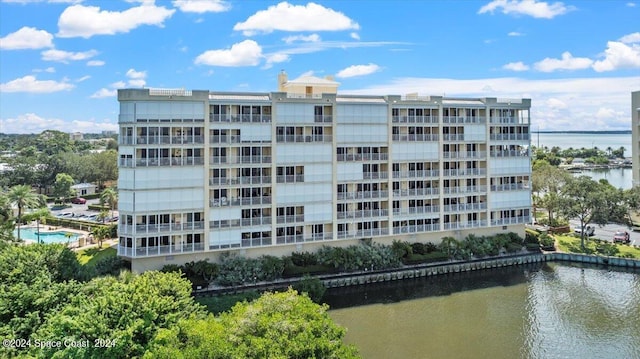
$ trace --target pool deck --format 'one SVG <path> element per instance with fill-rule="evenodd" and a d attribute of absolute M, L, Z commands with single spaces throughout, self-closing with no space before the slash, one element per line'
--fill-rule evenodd
<path fill-rule="evenodd" d="M 40 225 L 40 233 L 44 233 L 57 232 L 62 231 L 72 233 L 78 235 L 77 240 L 68 242 L 68 247 L 74 250 L 83 249 L 91 247 L 97 246 L 97 242 L 89 232 L 85 231 L 58 226 Z M 108 243 L 112 245 L 117 242 L 117 239 L 105 239 L 102 243 Z M 37 227 L 34 225 L 27 225 L 20 228 L 23 229 L 33 229 Z M 25 244 L 33 244 L 37 241 L 27 239 L 23 239 Z M 84 246 L 80 247 L 79 244 L 81 238 L 85 239 Z"/>

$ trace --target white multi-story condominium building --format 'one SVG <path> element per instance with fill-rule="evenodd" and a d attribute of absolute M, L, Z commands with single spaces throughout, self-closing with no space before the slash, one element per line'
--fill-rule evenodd
<path fill-rule="evenodd" d="M 208 258 L 215 261 L 222 252 L 236 251 L 245 256 L 281 255 L 296 251 L 312 251 L 323 245 L 340 246 L 357 243 L 361 238 L 389 244 L 393 239 L 439 243 L 444 235 L 461 239 L 471 232 L 480 235 L 514 231 L 524 236 L 524 225 L 531 219 L 530 164 L 530 99 L 420 97 L 416 95 L 363 96 L 337 94 L 338 83 L 329 78 L 305 77 L 290 81 L 281 72 L 278 93 L 242 93 L 153 89 L 127 89 L 119 91 L 119 255 L 132 261 L 132 270 L 139 271 Z"/>
<path fill-rule="evenodd" d="M 631 93 L 631 105 L 632 127 L 632 170 L 633 186 L 640 186 L 640 91 L 636 91 Z"/>

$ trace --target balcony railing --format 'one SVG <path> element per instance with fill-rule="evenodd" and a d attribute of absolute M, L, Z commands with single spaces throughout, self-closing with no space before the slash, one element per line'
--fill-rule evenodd
<path fill-rule="evenodd" d="M 262 217 L 256 217 L 239 219 L 210 221 L 210 228 L 214 229 L 215 228 L 227 228 L 243 226 L 248 226 L 271 225 L 271 216 L 264 216 Z"/>
<path fill-rule="evenodd" d="M 443 224 L 444 230 L 453 230 L 458 229 L 475 228 L 486 227 L 488 222 L 485 220 L 479 220 L 477 221 L 470 221 L 465 223 L 457 222 L 445 223 Z"/>
<path fill-rule="evenodd" d="M 256 123 L 265 122 L 271 122 L 271 115 L 260 114 L 244 115 L 237 114 L 233 115 L 229 114 L 210 114 L 210 122 L 252 122 Z"/>
<path fill-rule="evenodd" d="M 411 233 L 426 232 L 436 231 L 440 230 L 440 224 L 426 224 L 424 225 L 407 225 L 393 228 L 393 234 Z"/>
<path fill-rule="evenodd" d="M 388 235 L 390 230 L 387 228 L 375 228 L 373 229 L 359 230 L 355 232 L 345 231 L 338 231 L 337 235 L 339 239 L 346 238 L 361 238 L 377 236 Z"/>
<path fill-rule="evenodd" d="M 516 124 L 520 123 L 518 118 L 514 116 L 492 116 L 490 119 L 490 123 L 505 124 Z"/>
<path fill-rule="evenodd" d="M 411 215 L 415 214 L 434 213 L 439 213 L 439 206 L 435 205 L 433 206 L 422 206 L 418 207 L 400 208 L 394 208 L 393 211 L 393 215 L 396 216 Z"/>
<path fill-rule="evenodd" d="M 492 185 L 491 186 L 491 191 L 513 191 L 520 190 L 529 189 L 529 186 L 521 183 L 514 183 L 510 184 Z"/>
<path fill-rule="evenodd" d="M 218 177 L 210 178 L 209 183 L 211 186 L 218 185 L 227 185 L 250 184 L 267 184 L 271 183 L 271 176 L 251 176 L 249 177 L 234 177 L 236 178 Z"/>
<path fill-rule="evenodd" d="M 280 143 L 301 143 L 320 142 L 331 143 L 333 136 L 331 135 L 276 135 L 276 141 Z"/>
<path fill-rule="evenodd" d="M 393 177 L 394 179 L 403 178 L 414 178 L 435 177 L 439 177 L 440 170 L 416 170 L 414 171 L 393 171 Z"/>
<path fill-rule="evenodd" d="M 437 134 L 393 134 L 392 136 L 392 140 L 395 141 L 410 141 L 408 142 L 417 141 L 438 141 L 439 139 L 439 135 Z"/>
<path fill-rule="evenodd" d="M 468 158 L 486 158 L 486 152 L 482 151 L 474 151 L 460 152 L 446 151 L 441 153 L 443 153 L 443 158 L 463 158 L 461 159 Z"/>
<path fill-rule="evenodd" d="M 137 248 L 129 247 L 125 247 L 121 245 L 118 245 L 118 255 L 126 257 L 143 257 L 147 256 L 175 254 L 203 251 L 204 247 L 203 243 L 186 243 L 181 245 L 166 245 L 158 246 L 136 247 Z"/>
<path fill-rule="evenodd" d="M 276 239 L 276 244 L 285 244 L 296 243 L 300 243 L 305 241 L 303 236 L 302 234 L 298 234 L 296 235 L 289 235 L 277 236 Z"/>
<path fill-rule="evenodd" d="M 361 154 L 337 154 L 337 160 L 340 161 L 380 161 L 380 160 L 384 161 L 388 160 L 388 153 L 363 153 Z"/>
<path fill-rule="evenodd" d="M 503 151 L 491 151 L 490 156 L 493 157 L 528 157 L 529 155 L 528 151 L 526 150 L 507 150 Z"/>
<path fill-rule="evenodd" d="M 464 194 L 476 192 L 484 193 L 487 189 L 487 186 L 481 185 L 482 186 L 477 186 L 455 187 L 444 187 L 443 189 L 443 193 L 446 194 Z"/>
<path fill-rule="evenodd" d="M 490 140 L 499 141 L 529 141 L 530 139 L 530 134 L 526 133 L 527 134 L 490 134 Z"/>
<path fill-rule="evenodd" d="M 314 118 L 314 122 L 319 123 L 331 123 L 333 120 L 333 116 L 329 115 L 315 115 Z"/>
<path fill-rule="evenodd" d="M 462 204 L 444 205 L 443 208 L 444 212 L 458 212 L 471 211 L 486 210 L 487 208 L 487 204 L 485 203 L 468 203 L 466 204 Z"/>
<path fill-rule="evenodd" d="M 444 176 L 450 177 L 451 176 L 479 176 L 486 175 L 486 169 L 484 168 L 477 168 L 473 169 L 445 169 L 442 171 Z"/>
<path fill-rule="evenodd" d="M 210 200 L 210 207 L 236 206 L 258 205 L 265 204 L 271 204 L 272 198 L 271 196 L 255 196 L 257 197 L 236 198 L 232 198 L 228 199 L 224 197 L 219 198 Z"/>
<path fill-rule="evenodd" d="M 304 177 L 303 173 L 298 175 L 280 175 L 276 176 L 277 183 L 300 183 L 304 182 Z"/>
<path fill-rule="evenodd" d="M 454 124 L 460 124 L 464 123 L 468 124 L 473 123 L 485 123 L 486 121 L 486 117 L 484 116 L 443 116 L 443 123 Z"/>
<path fill-rule="evenodd" d="M 210 142 L 211 144 L 220 143 L 240 143 L 240 136 L 238 135 L 211 135 L 210 138 Z"/>
<path fill-rule="evenodd" d="M 360 199 L 369 198 L 384 198 L 388 197 L 388 191 L 360 191 L 358 192 L 340 192 L 336 195 L 338 200 Z"/>
<path fill-rule="evenodd" d="M 301 214 L 297 215 L 293 215 L 277 216 L 276 219 L 277 223 L 280 224 L 285 223 L 289 223 L 304 222 L 304 214 Z"/>
<path fill-rule="evenodd" d="M 210 159 L 210 164 L 236 164 L 243 163 L 241 164 L 263 163 L 267 164 L 272 162 L 272 156 L 262 156 L 256 155 L 254 156 L 212 156 Z"/>
<path fill-rule="evenodd" d="M 195 221 L 193 222 L 177 223 L 155 224 L 136 224 L 135 227 L 136 234 L 149 233 L 154 233 L 176 231 L 186 231 L 191 230 L 204 229 L 204 221 Z M 129 230 L 133 228 L 133 225 L 121 225 L 120 228 L 124 233 L 130 233 Z"/>
<path fill-rule="evenodd" d="M 388 172 L 364 172 L 363 175 L 363 179 L 387 179 L 388 177 Z"/>
<path fill-rule="evenodd" d="M 435 195 L 439 195 L 439 188 L 416 188 L 414 189 L 410 189 L 394 190 L 393 192 L 394 198 L 399 197 L 425 196 Z"/>
<path fill-rule="evenodd" d="M 446 141 L 464 141 L 464 134 L 443 134 L 443 140 Z"/>
<path fill-rule="evenodd" d="M 363 218 L 384 217 L 388 216 L 388 209 L 374 209 L 372 210 L 363 210 L 344 212 L 337 212 L 337 219 L 348 219 Z"/>
<path fill-rule="evenodd" d="M 142 158 L 136 159 L 136 167 L 161 166 L 181 166 L 200 165 L 204 164 L 204 157 L 179 157 L 177 158 Z"/>
<path fill-rule="evenodd" d="M 530 216 L 520 216 L 516 217 L 511 217 L 492 220 L 491 221 L 491 225 L 495 226 L 498 225 L 520 224 L 526 223 L 530 223 L 531 220 Z"/>
<path fill-rule="evenodd" d="M 432 123 L 437 124 L 439 120 L 438 121 L 438 116 L 392 116 L 392 122 L 395 123 Z"/>

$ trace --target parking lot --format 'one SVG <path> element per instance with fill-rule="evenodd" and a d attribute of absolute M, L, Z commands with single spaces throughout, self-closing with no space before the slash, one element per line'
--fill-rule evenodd
<path fill-rule="evenodd" d="M 99 213 L 98 211 L 89 210 L 88 205 L 92 204 L 96 205 L 100 203 L 98 199 L 92 199 L 83 204 L 76 204 L 66 203 L 72 207 L 69 207 L 58 210 L 51 210 L 52 215 L 57 217 L 77 219 L 80 220 L 85 220 L 89 222 L 99 222 L 96 218 Z M 113 210 L 113 216 L 116 217 L 118 216 L 118 210 Z M 108 218 L 104 221 L 110 222 L 111 218 Z M 108 216 L 111 217 L 111 211 L 109 211 Z M 111 222 L 115 224 L 115 221 Z"/>
<path fill-rule="evenodd" d="M 616 231 L 627 231 L 630 235 L 630 245 L 640 245 L 640 232 L 634 232 L 629 227 L 619 224 L 611 223 L 601 227 L 592 223 L 591 226 L 595 226 L 595 234 L 592 238 L 596 238 L 608 241 L 613 243 L 613 238 Z M 575 229 L 580 228 L 580 222 L 576 220 L 571 220 L 570 223 L 572 233 Z"/>

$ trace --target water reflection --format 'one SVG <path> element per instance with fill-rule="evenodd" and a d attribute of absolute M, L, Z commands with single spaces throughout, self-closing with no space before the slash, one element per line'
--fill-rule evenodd
<path fill-rule="evenodd" d="M 365 358 L 568 358 L 640 358 L 640 272 L 619 272 L 591 267 L 579 267 L 556 264 L 544 264 L 521 267 L 503 268 L 363 286 L 330 290 L 325 298 L 332 308 L 329 315 L 348 329 L 346 340 L 357 345 Z"/>

